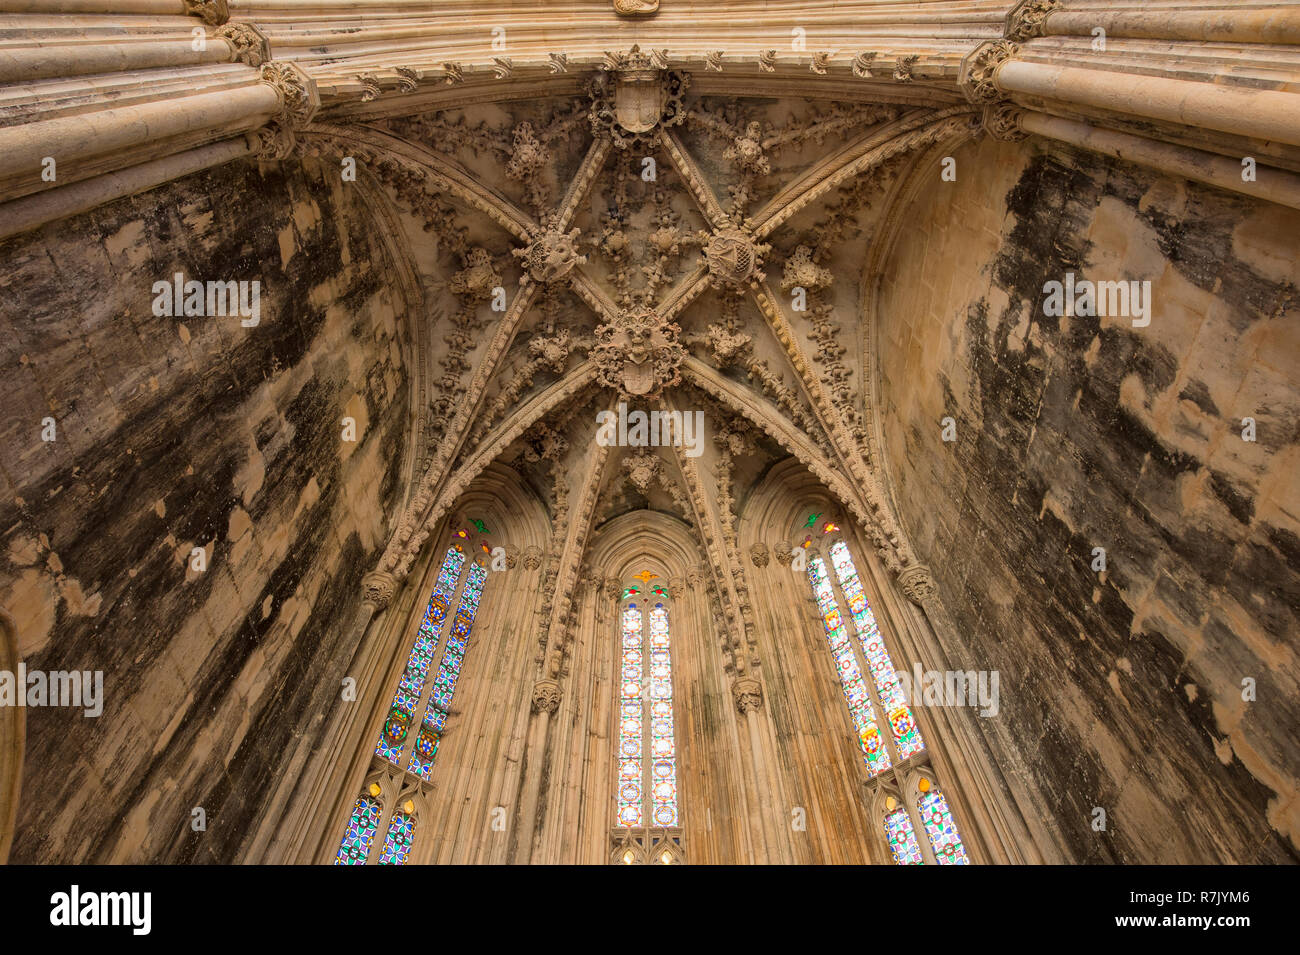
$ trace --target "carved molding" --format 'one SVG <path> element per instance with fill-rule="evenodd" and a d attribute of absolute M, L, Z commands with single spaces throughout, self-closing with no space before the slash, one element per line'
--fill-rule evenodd
<path fill-rule="evenodd" d="M 297 146 L 297 137 L 292 129 L 274 121 L 249 134 L 252 142 L 253 150 L 252 154 L 255 159 L 266 161 L 284 160 L 294 153 Z"/>

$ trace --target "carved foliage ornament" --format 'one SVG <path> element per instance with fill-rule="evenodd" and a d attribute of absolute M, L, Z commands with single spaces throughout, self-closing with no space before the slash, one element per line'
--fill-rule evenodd
<path fill-rule="evenodd" d="M 680 367 L 685 357 L 685 351 L 678 339 L 680 328 L 674 323 L 666 321 L 650 308 L 634 307 L 621 310 L 614 318 L 596 329 L 597 344 L 590 354 L 597 366 L 597 378 L 601 384 L 631 396 L 656 397 L 667 387 L 675 386 L 681 379 Z"/>
<path fill-rule="evenodd" d="M 751 678 L 743 678 L 737 680 L 732 686 L 733 699 L 738 711 L 743 714 L 759 709 L 762 704 L 762 688 L 758 680 Z"/>
<path fill-rule="evenodd" d="M 554 713 L 558 707 L 561 697 L 560 687 L 556 681 L 550 680 L 541 680 L 534 684 L 532 692 L 532 707 L 534 712 L 541 712 Z"/>
<path fill-rule="evenodd" d="M 1001 98 L 1001 93 L 995 82 L 996 70 L 1007 60 L 1015 56 L 1019 50 L 1019 44 L 1008 40 L 997 40 L 981 44 L 963 60 L 960 85 L 971 103 L 989 103 Z"/>
<path fill-rule="evenodd" d="M 1022 0 L 1008 13 L 1005 34 L 1008 39 L 1021 42 L 1043 34 L 1047 16 L 1059 5 L 1059 0 Z"/>
<path fill-rule="evenodd" d="M 281 96 L 281 121 L 286 125 L 301 127 L 310 122 L 321 104 L 316 82 L 295 64 L 284 62 L 271 62 L 263 65 L 261 75 L 262 81 L 274 86 Z"/>
<path fill-rule="evenodd" d="M 253 67 L 259 67 L 270 60 L 270 46 L 268 38 L 259 30 L 251 24 L 241 22 L 224 25 L 217 30 L 217 36 L 228 41 L 233 49 L 234 62 L 241 62 Z"/>
<path fill-rule="evenodd" d="M 621 16 L 645 16 L 653 14 L 659 10 L 659 0 L 613 0 L 613 6 L 615 13 Z"/>
<path fill-rule="evenodd" d="M 184 0 L 184 7 L 186 15 L 199 17 L 203 22 L 211 26 L 217 26 L 225 23 L 229 20 L 228 4 L 227 0 Z"/>
<path fill-rule="evenodd" d="M 922 606 L 928 601 L 938 595 L 928 566 L 918 564 L 904 569 L 899 573 L 899 581 L 904 593 L 910 601 L 918 606 Z"/>

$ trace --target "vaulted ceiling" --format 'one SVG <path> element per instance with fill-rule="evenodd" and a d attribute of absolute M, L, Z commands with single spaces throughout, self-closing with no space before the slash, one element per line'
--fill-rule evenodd
<path fill-rule="evenodd" d="M 906 563 L 888 506 L 871 471 L 860 327 L 867 268 L 891 188 L 936 144 L 950 146 L 975 132 L 969 107 L 904 102 L 796 98 L 756 89 L 751 96 L 697 94 L 691 76 L 636 50 L 613 55 L 586 77 L 583 92 L 408 114 L 395 107 L 389 115 L 310 127 L 302 137 L 306 151 L 341 161 L 350 157 L 375 191 L 377 221 L 391 223 L 422 294 L 424 375 L 417 400 L 424 425 L 419 483 L 383 567 L 404 572 L 432 523 L 495 460 L 515 468 L 554 509 L 555 474 L 569 474 L 597 443 L 597 414 L 624 403 L 629 410 L 704 412 L 703 463 L 723 458 L 739 494 L 782 457 L 797 457 L 873 532 L 884 559 L 895 568 Z M 681 448 L 615 448 L 602 457 L 584 520 L 597 524 L 641 506 L 674 514 L 691 524 L 706 519 L 690 504 L 691 455 Z"/>

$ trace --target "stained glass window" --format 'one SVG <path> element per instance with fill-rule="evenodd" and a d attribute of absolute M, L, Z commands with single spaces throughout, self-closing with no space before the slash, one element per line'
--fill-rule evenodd
<path fill-rule="evenodd" d="M 413 717 L 422 696 L 428 671 L 434 657 L 450 602 L 455 594 L 465 559 L 461 545 L 452 545 L 446 553 L 431 597 L 420 625 L 416 640 L 401 678 L 375 751 L 380 756 L 395 764 L 400 762 Z"/>
<path fill-rule="evenodd" d="M 646 826 L 644 797 L 647 771 L 645 755 L 647 707 L 649 723 L 649 784 L 651 794 L 650 825 L 666 827 L 678 826 L 678 807 L 670 645 L 669 613 L 662 601 L 649 610 L 649 633 L 645 632 L 645 615 L 639 605 L 631 602 L 623 609 L 621 635 L 621 663 L 617 800 L 617 822 L 621 827 Z"/>
<path fill-rule="evenodd" d="M 922 793 L 918 802 L 918 809 L 926 832 L 938 863 L 942 865 L 969 865 L 969 859 L 959 836 L 946 800 L 938 788 Z"/>
<path fill-rule="evenodd" d="M 662 603 L 657 603 L 650 613 L 650 660 L 651 738 L 653 813 L 653 825 L 666 827 L 677 825 L 677 796 L 675 778 L 675 743 L 673 726 L 672 677 L 669 641 L 668 612 Z"/>
<path fill-rule="evenodd" d="M 869 773 L 873 776 L 890 767 L 891 761 L 886 747 L 877 727 L 869 693 L 850 644 L 827 574 L 825 563 L 819 555 L 808 561 L 808 574 L 835 662 L 846 702 L 854 725 Z"/>
<path fill-rule="evenodd" d="M 885 645 L 872 610 L 865 596 L 847 544 L 841 540 L 830 546 L 830 557 L 846 599 L 853 623 L 893 737 L 900 760 L 905 759 L 923 750 L 924 744 L 912 713 L 907 704 L 895 669 Z"/>
<path fill-rule="evenodd" d="M 481 564 L 473 564 L 469 570 L 464 590 L 433 685 L 431 701 L 426 710 L 407 768 L 413 773 L 427 780 L 430 776 L 437 753 L 441 733 L 451 706 L 474 618 L 488 574 L 487 568 Z"/>
<path fill-rule="evenodd" d="M 884 824 L 890 849 L 897 864 L 904 865 L 918 865 L 923 864 L 922 852 L 916 838 L 914 828 L 906 810 L 900 806 L 885 815 Z"/>
<path fill-rule="evenodd" d="M 642 757 L 643 735 L 643 717 L 642 684 L 644 669 L 641 611 L 634 602 L 625 608 L 622 615 L 622 652 L 620 706 L 619 769 L 617 805 L 619 826 L 638 827 L 643 824 L 643 762 Z"/>
<path fill-rule="evenodd" d="M 382 812 L 382 808 L 378 800 L 368 795 L 362 795 L 357 801 L 352 812 L 347 830 L 335 860 L 335 865 L 365 865 Z"/>
<path fill-rule="evenodd" d="M 412 845 L 415 827 L 413 817 L 405 811 L 398 810 L 394 814 L 388 830 L 379 860 L 380 865 L 401 865 L 405 864 Z"/>

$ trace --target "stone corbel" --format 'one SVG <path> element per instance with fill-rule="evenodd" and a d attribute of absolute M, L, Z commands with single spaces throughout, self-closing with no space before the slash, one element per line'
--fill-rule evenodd
<path fill-rule="evenodd" d="M 1003 95 L 996 82 L 996 75 L 999 68 L 1019 52 L 1019 44 L 1010 40 L 1002 39 L 983 43 L 964 57 L 961 64 L 959 85 L 969 101 L 976 104 L 987 104 L 1002 99 Z"/>
<path fill-rule="evenodd" d="M 925 604 L 937 596 L 937 591 L 929 568 L 925 565 L 915 564 L 902 570 L 898 578 L 901 588 L 908 599 L 917 606 L 924 608 Z"/>
<path fill-rule="evenodd" d="M 280 121 L 282 125 L 294 128 L 300 128 L 310 123 L 320 106 L 321 102 L 316 82 L 296 64 L 273 61 L 262 66 L 261 80 L 274 87 L 280 95 L 281 105 Z"/>
<path fill-rule="evenodd" d="M 233 49 L 233 62 L 244 63 L 252 67 L 260 67 L 271 60 L 269 39 L 256 27 L 248 23 L 240 22 L 227 24 L 218 29 L 216 35 L 229 43 Z"/>
<path fill-rule="evenodd" d="M 196 16 L 209 26 L 219 26 L 225 24 L 229 19 L 228 0 L 184 0 L 185 15 Z"/>

